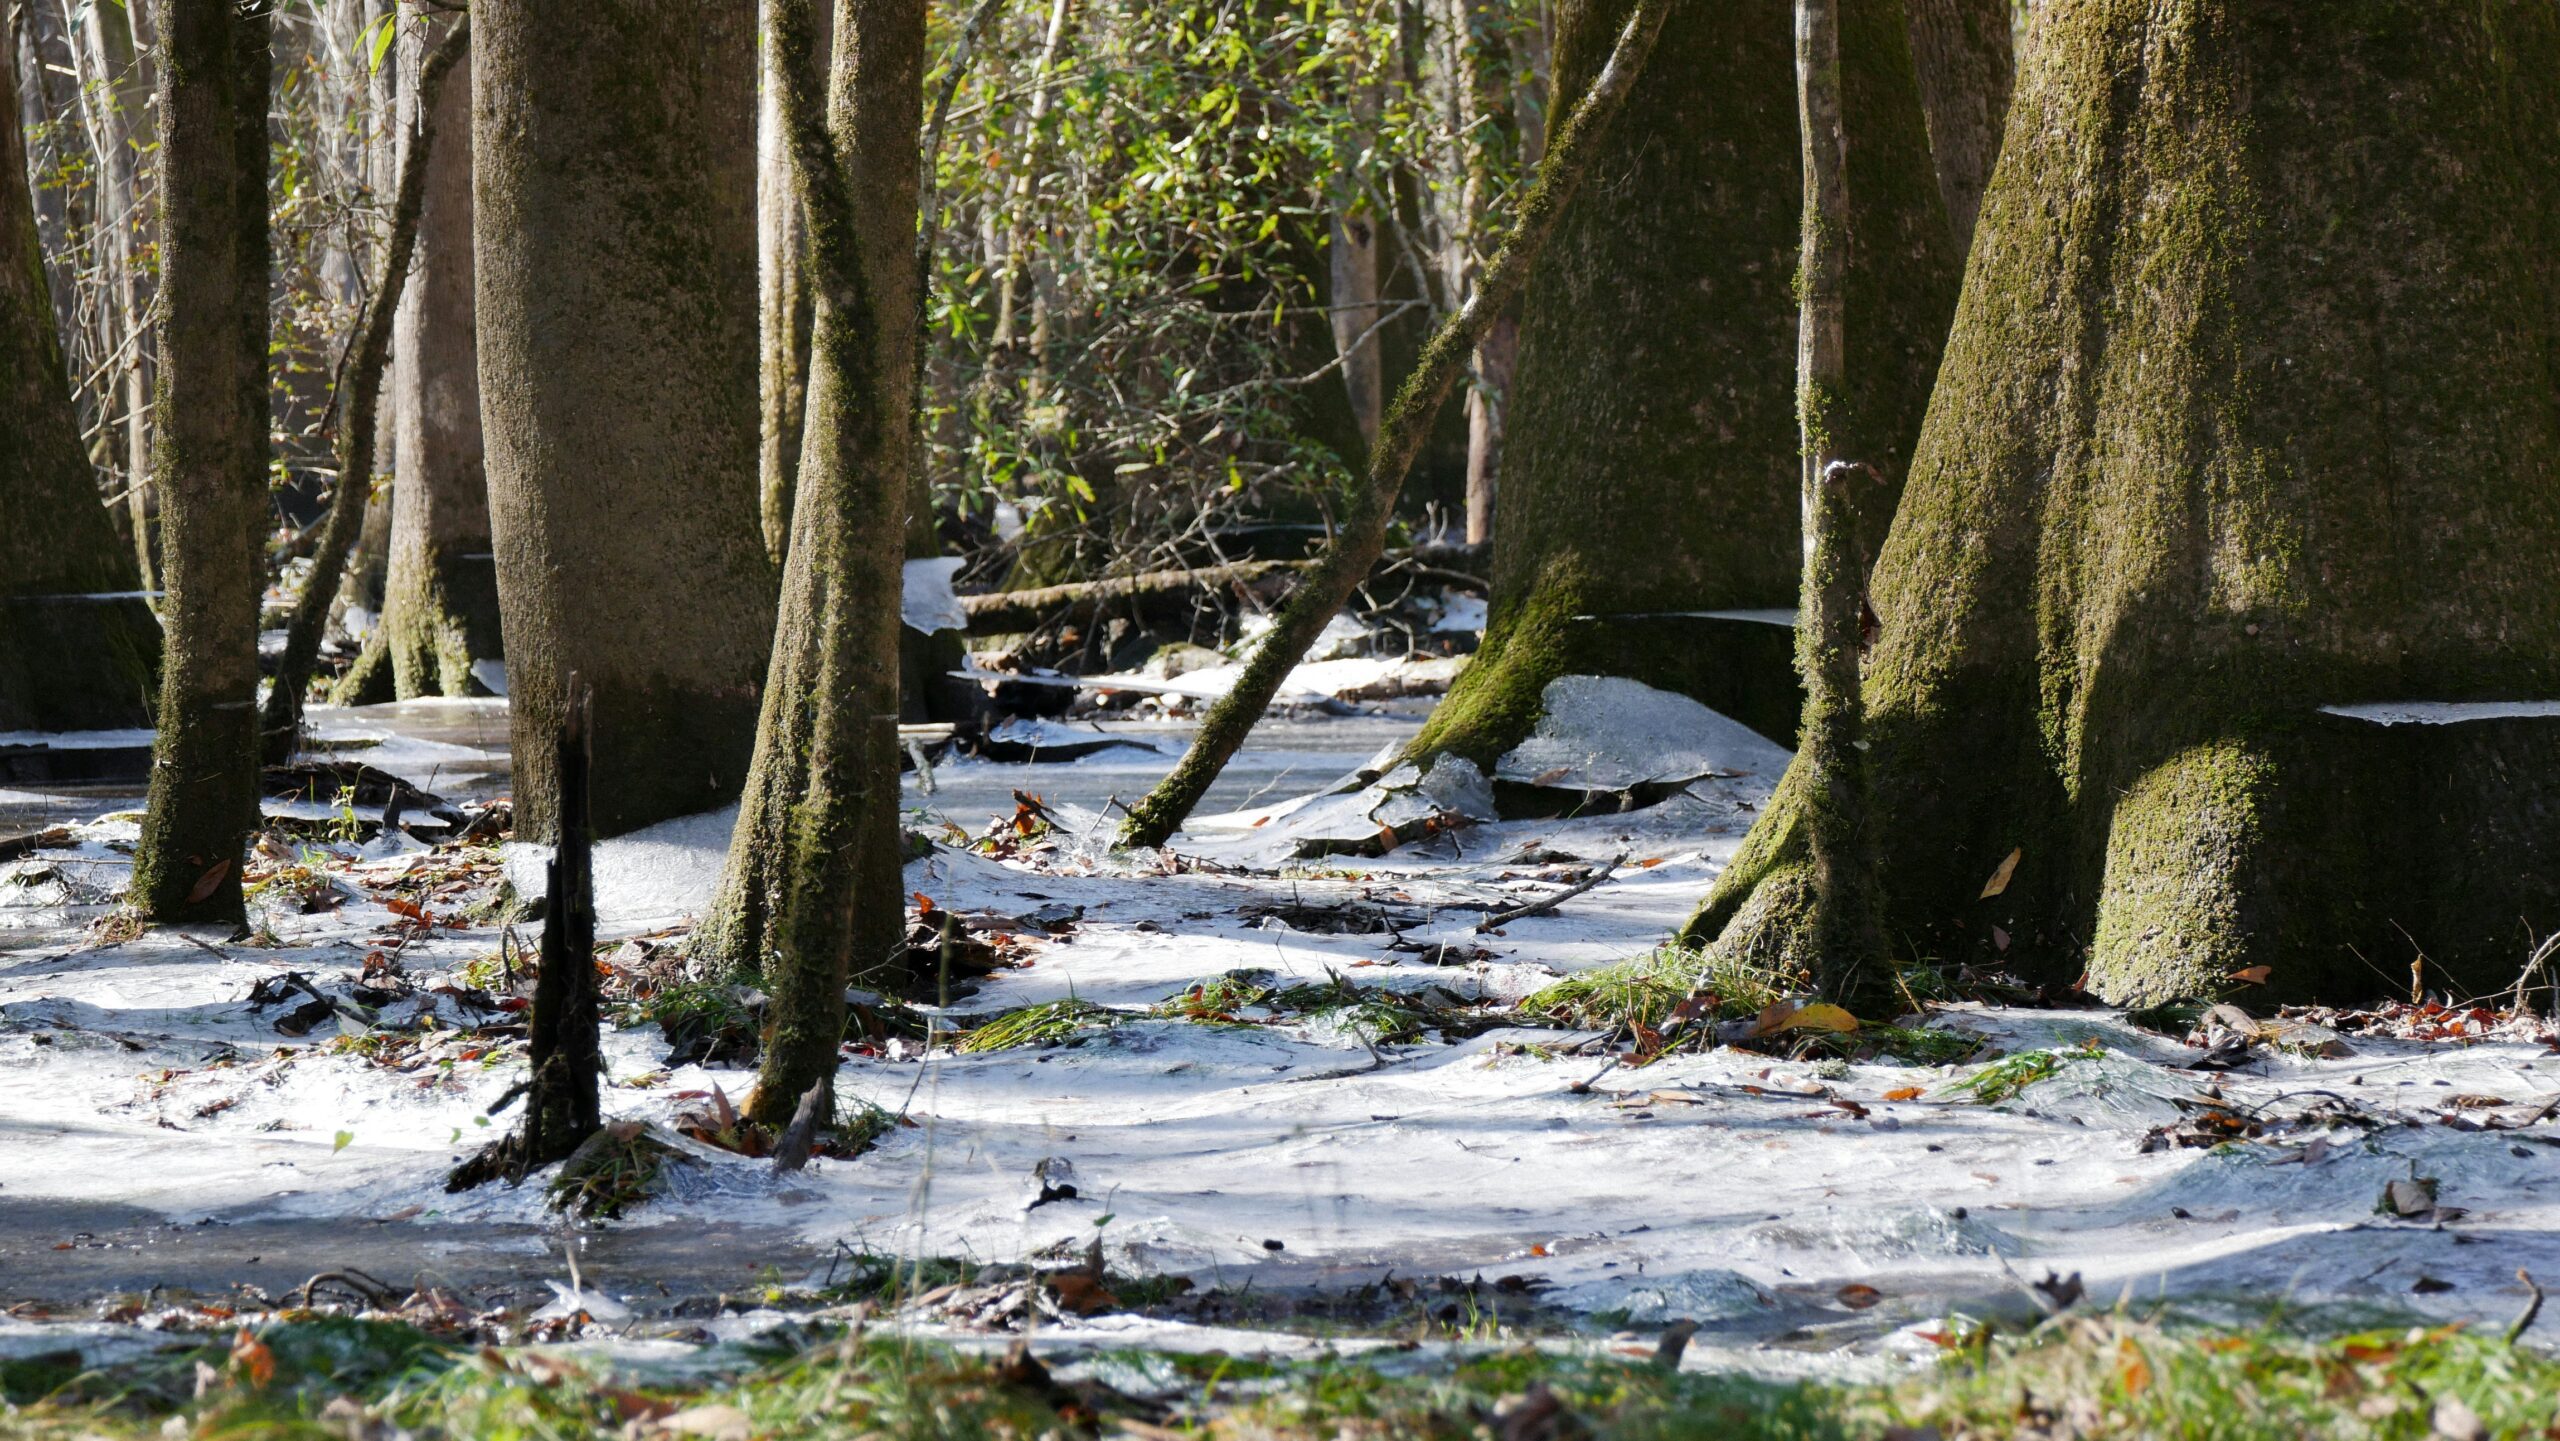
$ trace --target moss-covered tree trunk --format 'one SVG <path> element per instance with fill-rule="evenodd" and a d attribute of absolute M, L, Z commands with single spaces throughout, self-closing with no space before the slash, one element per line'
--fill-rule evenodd
<path fill-rule="evenodd" d="M 398 473 L 392 492 L 387 578 L 379 634 L 396 697 L 485 695 L 473 667 L 504 655 L 482 438 L 474 298 L 471 79 L 467 68 L 446 81 L 430 113 L 402 127 L 401 144 L 414 147 L 420 123 L 432 123 L 434 141 L 425 158 L 424 191 L 414 260 L 395 328 L 392 384 Z M 430 20 L 413 48 L 421 56 L 452 21 Z M 403 87 L 402 105 L 414 113 L 419 103 L 418 85 Z"/>
<path fill-rule="evenodd" d="M 153 766 L 130 895 L 155 919 L 241 919 L 245 914 L 240 877 L 243 847 L 259 821 L 257 638 L 263 575 L 262 538 L 270 511 L 267 486 L 269 280 L 267 110 L 270 68 L 268 15 L 224 0 L 163 0 L 159 9 L 162 233 L 155 483 L 162 502 L 165 649 Z"/>
<path fill-rule="evenodd" d="M 1486 642 L 1412 747 L 1416 759 L 1452 751 L 1487 769 L 1533 729 L 1546 685 L 1564 674 L 1618 675 L 1687 695 L 1783 741 L 1794 734 L 1800 700 L 1785 613 L 1795 605 L 1801 565 L 1799 455 L 1793 387 L 1800 176 L 1788 0 L 1680 7 L 1596 167 L 1590 202 L 1568 217 L 1524 302 L 1494 529 L 1494 587 Z M 1848 390 L 1832 423 L 1845 453 L 1877 467 L 1889 483 L 1865 488 L 1860 519 L 1872 533 L 1889 514 L 1933 376 L 1954 293 L 1957 267 L 1929 158 L 1899 0 L 1841 0 L 1843 105 L 1856 245 L 1845 280 Z M 1627 0 L 1572 0 L 1558 10 L 1557 93 L 1568 104 L 1600 61 Z M 1771 612 L 1775 620 L 1708 617 L 1699 612 Z"/>
<path fill-rule="evenodd" d="M 809 0 L 774 0 L 772 43 L 785 78 L 781 112 L 809 232 L 810 276 L 816 292 L 806 434 L 777 635 L 756 754 L 719 900 L 696 941 L 696 957 L 717 969 L 762 970 L 773 1011 L 751 1115 L 779 1128 L 811 1085 L 833 1078 L 844 1022 L 846 978 L 882 964 L 902 930 L 897 739 L 900 581 L 911 465 L 918 157 L 925 22 L 924 0 L 838 0 L 833 84 L 822 87 Z"/>
<path fill-rule="evenodd" d="M 2560 10 L 2547 3 L 2460 7 L 2405 0 L 2299 7 L 2230 0 L 2082 0 L 2048 14 L 2025 60 L 2009 142 L 1987 192 L 1965 291 L 1902 508 L 1873 578 L 1881 629 L 1865 684 L 1888 934 L 1933 960 L 2010 964 L 2126 1002 L 2214 990 L 2258 974 L 2280 995 L 2356 999 L 2424 982 L 2470 995 L 2505 987 L 2560 908 L 2560 718 L 2491 709 L 2451 723 L 2384 726 L 2326 706 L 2560 699 L 2560 596 L 2549 563 L 2560 533 L 2560 214 Z M 1803 858 L 1793 773 L 1692 929 L 1747 945 L 1765 893 Z"/>
<path fill-rule="evenodd" d="M 757 151 L 757 212 L 760 422 L 760 523 L 770 558 L 779 568 L 787 548 L 803 434 L 813 299 L 806 274 L 806 238 L 778 108 L 783 83 L 770 37 L 773 0 L 759 0 Z M 832 49 L 832 15 L 816 16 L 819 53 Z"/>
<path fill-rule="evenodd" d="M 752 7 L 616 0 L 569 4 L 506 0 L 473 10 L 474 220 L 481 413 L 510 692 L 518 815 L 546 824 L 566 676 L 579 672 L 594 690 L 594 821 L 605 837 L 732 800 L 746 777 L 774 613 L 775 576 L 758 527 Z"/>
<path fill-rule="evenodd" d="M 137 596 L 136 556 L 118 541 L 78 437 L 72 398 L 45 277 L 18 114 L 13 45 L 0 35 L 0 114 L 10 118 L 0 138 L 0 402 L 9 418 L 0 424 L 0 729 L 57 730 L 140 725 L 148 718 L 151 672 L 159 653 L 158 625 Z"/>
<path fill-rule="evenodd" d="M 1999 152 L 2014 78 L 2012 0 L 1904 0 L 1916 77 L 1926 117 L 1930 152 L 1960 257 L 1969 247 L 1982 195 Z"/>

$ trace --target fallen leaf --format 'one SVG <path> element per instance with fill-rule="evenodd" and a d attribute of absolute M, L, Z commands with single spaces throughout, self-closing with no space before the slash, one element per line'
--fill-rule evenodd
<path fill-rule="evenodd" d="M 717 1403 L 691 1407 L 660 1418 L 655 1424 L 661 1432 L 709 1438 L 713 1441 L 751 1441 L 754 1433 L 752 1420 L 745 1412 L 733 1406 Z"/>
<path fill-rule="evenodd" d="M 1796 1010 L 1786 1021 L 1784 1028 L 1794 1030 L 1817 1030 L 1829 1032 L 1848 1032 L 1857 1030 L 1860 1024 L 1856 1018 L 1842 1007 L 1827 1003 L 1815 1003 Z"/>
<path fill-rule="evenodd" d="M 342 1151 L 355 1139 L 354 1132 L 342 1130 L 335 1133 L 332 1151 L 333 1155 Z"/>
<path fill-rule="evenodd" d="M 187 900 L 189 904 L 202 903 L 211 897 L 229 873 L 233 863 L 230 859 L 224 859 L 202 873 L 188 893 Z"/>
<path fill-rule="evenodd" d="M 2010 883 L 2023 855 L 2023 848 L 2016 848 L 2002 861 L 1980 892 L 1979 899 L 1988 899 L 2002 894 Z"/>
<path fill-rule="evenodd" d="M 1091 1315 L 1120 1307 L 1121 1301 L 1090 1273 L 1082 1271 L 1067 1271 L 1054 1274 L 1049 1279 L 1051 1289 L 1062 1309 L 1077 1315 Z"/>
<path fill-rule="evenodd" d="M 1843 1305 L 1853 1310 L 1865 1310 L 1873 1307 L 1885 1299 L 1878 1289 L 1863 1283 L 1851 1283 L 1840 1287 L 1834 1297 Z"/>
<path fill-rule="evenodd" d="M 243 1375 L 253 1388 L 262 1388 L 274 1377 L 275 1361 L 270 1349 L 245 1326 L 239 1330 L 230 1354 L 230 1363 L 233 1369 Z"/>
<path fill-rule="evenodd" d="M 1665 858 L 1661 857 L 1652 857 L 1633 862 L 1635 867 L 1641 869 L 1648 869 L 1656 867 L 1663 863 Z"/>
<path fill-rule="evenodd" d="M 1570 767 L 1555 767 L 1534 777 L 1531 784 L 1538 786 L 1547 786 L 1563 779 L 1572 773 Z"/>
<path fill-rule="evenodd" d="M 1903 1101 L 1916 1100 L 1924 1094 L 1923 1088 L 1913 1086 L 1909 1087 L 1901 1087 L 1886 1091 L 1882 1098 L 1887 1101 Z"/>

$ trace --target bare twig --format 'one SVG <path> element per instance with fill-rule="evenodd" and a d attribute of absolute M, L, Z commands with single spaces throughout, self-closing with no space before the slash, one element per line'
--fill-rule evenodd
<path fill-rule="evenodd" d="M 1582 881 L 1542 899 L 1488 914 L 1469 929 L 1469 934 L 1481 934 L 1518 920 L 1551 912 L 1563 902 L 1583 894 L 1606 882 L 1627 859 L 1627 853 L 1622 852 L 1597 871 Z"/>

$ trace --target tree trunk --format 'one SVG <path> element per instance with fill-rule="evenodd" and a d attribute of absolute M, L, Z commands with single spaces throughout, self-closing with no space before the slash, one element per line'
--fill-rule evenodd
<path fill-rule="evenodd" d="M 421 122 L 433 124 L 434 142 L 426 157 L 415 256 L 395 326 L 392 384 L 398 472 L 392 492 L 387 581 L 377 632 L 397 697 L 485 695 L 473 666 L 504 656 L 481 425 L 474 298 L 471 76 L 466 68 L 446 81 L 431 116 L 417 114 L 419 85 L 402 87 L 408 122 L 400 130 L 404 159 Z M 450 21 L 430 21 L 408 61 L 413 74 Z"/>
<path fill-rule="evenodd" d="M 788 146 L 779 124 L 779 100 L 782 83 L 770 38 L 772 0 L 759 0 L 759 90 L 757 120 L 757 224 L 760 336 L 760 520 L 769 556 L 776 568 L 782 566 L 790 532 L 794 492 L 803 439 L 812 299 L 805 271 L 805 230 L 789 166 Z M 832 49 L 832 15 L 817 16 L 816 46 L 822 55 Z"/>
<path fill-rule="evenodd" d="M 1547 684 L 1568 673 L 1619 676 L 1688 695 L 1783 742 L 1794 735 L 1801 703 L 1789 630 L 1749 616 L 1793 607 L 1802 571 L 1800 455 L 1792 384 L 1801 193 L 1788 0 L 1744 4 L 1682 8 L 1666 24 L 1661 53 L 1596 163 L 1592 202 L 1567 219 L 1552 261 L 1525 298 L 1494 531 L 1493 599 L 1486 643 L 1408 752 L 1418 760 L 1451 751 L 1488 770 L 1533 729 Z M 1871 538 L 1891 512 L 1952 308 L 1957 268 L 1933 178 L 1897 0 L 1840 0 L 1848 187 L 1858 245 L 1845 278 L 1848 389 L 1830 422 L 1843 452 L 1874 465 L 1889 483 L 1862 486 L 1857 521 Z M 1568 99 L 1588 82 L 1626 0 L 1575 0 L 1559 13 L 1558 93 Z"/>
<path fill-rule="evenodd" d="M 267 189 L 268 19 L 263 10 L 244 11 L 227 0 L 161 0 L 161 328 L 155 467 L 162 508 L 165 653 L 149 799 L 135 858 L 131 898 L 155 920 L 238 920 L 246 916 L 239 877 L 244 844 L 260 822 L 257 709 L 259 602 L 264 580 L 261 544 L 270 511 L 267 486 L 269 281 Z"/>
<path fill-rule="evenodd" d="M 2014 75 L 2012 0 L 1905 0 L 1911 48 L 1933 163 L 1960 257 L 1969 249 L 1981 198 L 2001 146 Z"/>
<path fill-rule="evenodd" d="M 1378 559 L 1403 481 L 1492 318 L 1515 301 L 1609 135 L 1613 120 L 1642 75 L 1667 13 L 1667 0 L 1638 0 L 1588 91 L 1576 104 L 1522 203 L 1513 232 L 1490 263 L 1478 294 L 1439 325 L 1381 423 L 1365 479 L 1329 545 L 1285 603 L 1231 691 L 1214 704 L 1182 760 L 1128 815 L 1117 839 L 1122 846 L 1160 846 L 1184 822 L 1262 715 L 1280 686 Z"/>
<path fill-rule="evenodd" d="M 0 426 L 0 730 L 57 730 L 140 725 L 148 716 L 150 677 L 159 655 L 158 629 L 136 590 L 135 561 L 98 503 L 96 480 L 82 449 L 41 255 L 17 110 L 15 44 L 0 38 L 0 114 L 12 117 L 0 142 L 0 402 L 10 419 Z"/>
<path fill-rule="evenodd" d="M 722 970 L 763 970 L 772 1022 L 750 1115 L 778 1128 L 812 1085 L 832 1080 L 843 1030 L 845 982 L 884 963 L 902 930 L 897 739 L 899 594 L 913 429 L 915 263 L 925 10 L 923 0 L 837 0 L 838 58 L 824 115 L 808 0 L 775 0 L 773 41 L 786 78 L 783 117 L 810 235 L 811 276 L 817 287 L 806 444 L 762 725 L 720 898 L 696 940 L 696 956 Z"/>
<path fill-rule="evenodd" d="M 746 774 L 774 613 L 775 577 L 758 528 L 752 9 L 615 0 L 565 4 L 504 0 L 475 9 L 473 24 L 475 278 L 482 422 L 511 703 L 517 814 L 547 826 L 566 676 L 579 672 L 594 690 L 595 823 L 606 837 L 733 800 Z"/>
<path fill-rule="evenodd" d="M 2234 0 L 2088 0 L 2050 12 L 2026 58 L 2009 155 L 1985 198 L 1973 263 L 1905 500 L 1873 578 L 1881 628 L 1864 688 L 1888 933 L 1940 964 L 1996 962 L 2127 1002 L 2215 992 L 2265 972 L 2272 996 L 2354 1001 L 2422 981 L 2465 995 L 2502 989 L 2560 910 L 2560 719 L 2520 714 L 2387 727 L 2322 708 L 2386 702 L 2549 702 L 2560 693 L 2560 598 L 2547 559 L 2560 544 L 2560 99 L 2544 81 L 2560 61 L 2560 16 L 2550 4 L 2454 7 L 2413 0 L 2302 8 Z M 1691 929 L 1745 944 L 1756 894 L 1800 858 L 1800 776 L 1793 772 Z"/>
<path fill-rule="evenodd" d="M 394 185 L 394 201 L 377 279 L 359 315 L 335 409 L 334 450 L 339 477 L 314 553 L 312 569 L 289 615 L 284 643 L 261 715 L 262 753 L 266 765 L 286 765 L 299 742 L 305 694 L 341 581 L 373 499 L 373 457 L 378 454 L 378 404 L 392 353 L 395 323 L 404 302 L 438 130 L 431 118 L 400 142 L 401 166 Z M 421 69 L 409 90 L 436 109 L 469 45 L 466 20 L 456 22 Z"/>

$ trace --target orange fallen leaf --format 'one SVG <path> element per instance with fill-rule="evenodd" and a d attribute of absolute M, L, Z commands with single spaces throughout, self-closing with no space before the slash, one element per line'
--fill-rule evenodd
<path fill-rule="evenodd" d="M 275 1361 L 270 1349 L 244 1326 L 239 1331 L 231 1351 L 230 1360 L 232 1368 L 242 1374 L 253 1388 L 262 1388 L 274 1377 Z"/>
<path fill-rule="evenodd" d="M 1895 1088 L 1884 1093 L 1883 1099 L 1887 1101 L 1903 1101 L 1916 1100 L 1924 1094 L 1922 1087 L 1911 1086 Z"/>
<path fill-rule="evenodd" d="M 1648 869 L 1656 867 L 1664 862 L 1665 857 L 1651 857 L 1634 862 L 1635 867 L 1641 869 Z"/>
<path fill-rule="evenodd" d="M 201 874 L 188 893 L 187 900 L 189 904 L 201 903 L 210 898 L 229 873 L 233 862 L 226 859 L 217 863 Z"/>
<path fill-rule="evenodd" d="M 2259 965 L 2239 969 L 2229 974 L 2229 979 L 2246 984 L 2265 984 L 2271 973 L 2271 966 Z"/>
<path fill-rule="evenodd" d="M 1834 1297 L 1843 1305 L 1854 1310 L 1865 1310 L 1873 1307 L 1885 1299 L 1878 1289 L 1863 1283 L 1851 1283 L 1840 1287 Z"/>

